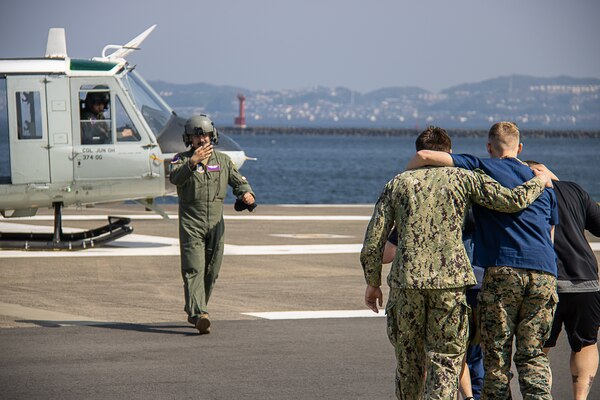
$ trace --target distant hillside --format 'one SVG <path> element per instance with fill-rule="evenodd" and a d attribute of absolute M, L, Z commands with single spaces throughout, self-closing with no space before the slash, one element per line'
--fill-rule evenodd
<path fill-rule="evenodd" d="M 241 87 L 219 86 L 201 83 L 183 85 L 157 81 L 149 82 L 180 115 L 187 116 L 200 112 L 208 113 L 220 126 L 231 125 L 238 112 L 237 93 L 243 93 L 246 98 L 246 112 L 247 124 L 252 126 L 375 127 L 410 128 L 432 124 L 455 128 L 487 128 L 491 123 L 502 120 L 516 121 L 523 128 L 535 129 L 600 130 L 600 79 L 563 77 L 545 78 L 517 75 L 512 75 L 474 83 L 466 83 L 448 88 L 436 94 L 417 87 L 388 87 L 365 93 L 356 92 L 344 87 L 329 88 L 320 87 L 298 90 L 284 90 L 252 91 Z"/>
<path fill-rule="evenodd" d="M 442 91 L 441 93 L 450 94 L 460 92 L 477 92 L 481 93 L 488 92 L 500 93 L 523 92 L 529 91 L 531 86 L 550 86 L 554 85 L 565 86 L 576 86 L 599 85 L 600 79 L 586 78 L 575 78 L 566 76 L 562 76 L 551 78 L 540 78 L 523 75 L 510 75 L 491 79 L 476 83 L 467 83 L 451 87 Z"/>
<path fill-rule="evenodd" d="M 227 110 L 230 106 L 233 98 L 235 100 L 238 92 L 245 91 L 245 89 L 226 86 L 218 86 L 204 83 L 184 84 L 173 84 L 161 81 L 152 81 L 150 85 L 174 108 L 198 107 L 207 110 Z"/>

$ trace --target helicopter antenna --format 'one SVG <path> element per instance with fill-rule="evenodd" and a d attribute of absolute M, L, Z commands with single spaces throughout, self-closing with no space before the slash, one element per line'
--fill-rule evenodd
<path fill-rule="evenodd" d="M 50 28 L 48 36 L 45 58 L 54 58 L 63 59 L 67 58 L 66 40 L 64 28 Z"/>
<path fill-rule="evenodd" d="M 103 48 L 101 60 L 114 61 L 118 60 L 123 59 L 132 52 L 139 49 L 141 44 L 151 32 L 155 29 L 157 25 L 155 24 L 124 45 L 115 45 L 111 44 L 107 45 Z M 116 50 L 107 55 L 107 51 L 112 49 Z"/>

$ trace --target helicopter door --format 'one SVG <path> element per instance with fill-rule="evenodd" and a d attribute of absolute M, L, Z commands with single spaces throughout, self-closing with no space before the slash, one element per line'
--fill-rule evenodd
<path fill-rule="evenodd" d="M 62 182 L 69 183 L 73 181 L 73 171 L 71 129 L 70 94 L 69 82 L 67 76 L 46 76 L 46 94 L 48 122 L 50 162 L 50 178 L 52 183 Z"/>
<path fill-rule="evenodd" d="M 73 108 L 80 111 L 73 114 L 74 176 L 75 181 L 112 179 L 118 181 L 129 180 L 133 182 L 126 189 L 135 190 L 135 184 L 139 184 L 140 178 L 149 176 L 150 170 L 150 164 L 149 151 L 147 147 L 149 140 L 139 128 L 139 124 L 132 120 L 132 113 L 128 112 L 125 107 L 126 99 L 119 86 L 114 84 L 114 79 L 107 79 L 71 78 L 71 91 L 73 95 Z"/>
<path fill-rule="evenodd" d="M 28 77 L 22 76 L 8 76 L 7 81 L 7 88 L 9 123 L 10 157 L 13 184 L 50 183 L 50 165 L 46 110 L 45 76 Z"/>

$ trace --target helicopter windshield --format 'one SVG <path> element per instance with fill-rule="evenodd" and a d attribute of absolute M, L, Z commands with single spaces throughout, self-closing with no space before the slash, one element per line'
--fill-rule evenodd
<path fill-rule="evenodd" d="M 136 106 L 141 112 L 144 118 L 156 137 L 158 138 L 169 121 L 173 113 L 172 109 L 168 106 L 143 78 L 131 69 L 124 77 L 122 81 L 126 89 L 132 98 Z"/>

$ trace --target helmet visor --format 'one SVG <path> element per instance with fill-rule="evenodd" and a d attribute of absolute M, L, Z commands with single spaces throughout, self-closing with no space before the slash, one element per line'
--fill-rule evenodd
<path fill-rule="evenodd" d="M 197 136 L 213 135 L 213 131 L 206 131 L 206 132 L 201 128 L 203 127 L 193 127 L 192 135 Z"/>

